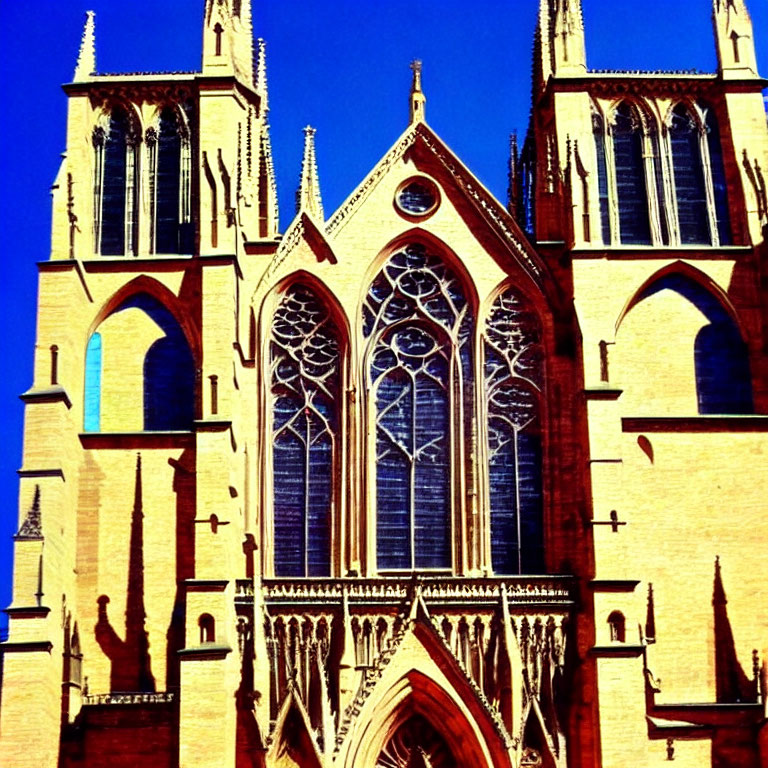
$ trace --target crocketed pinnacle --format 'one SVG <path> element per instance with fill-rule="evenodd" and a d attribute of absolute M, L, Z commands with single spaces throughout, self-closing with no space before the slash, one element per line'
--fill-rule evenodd
<path fill-rule="evenodd" d="M 317 129 L 307 125 L 304 129 L 304 150 L 299 188 L 297 192 L 297 212 L 304 212 L 312 216 L 318 221 L 324 221 L 324 215 L 319 184 L 314 137 Z"/>
<path fill-rule="evenodd" d="M 266 61 L 266 41 L 262 38 L 257 39 L 257 64 L 255 88 L 261 97 L 262 111 L 265 115 L 269 112 L 268 99 L 268 91 Z"/>
<path fill-rule="evenodd" d="M 74 75 L 74 82 L 85 80 L 95 73 L 96 69 L 95 32 L 95 11 L 87 11 L 85 23 L 79 52 Z"/>

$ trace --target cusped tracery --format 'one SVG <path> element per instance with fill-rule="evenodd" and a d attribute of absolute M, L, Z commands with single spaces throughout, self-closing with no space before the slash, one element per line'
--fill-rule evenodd
<path fill-rule="evenodd" d="M 538 318 L 526 301 L 512 289 L 508 289 L 496 299 L 488 316 L 485 335 L 485 386 L 488 420 L 488 466 L 491 521 L 491 552 L 494 571 L 498 573 L 518 573 L 541 569 L 541 536 L 542 498 L 540 417 L 543 376 L 543 351 Z"/>
<path fill-rule="evenodd" d="M 451 567 L 452 460 L 464 429 L 464 411 L 461 391 L 471 404 L 472 379 L 470 342 L 474 323 L 463 288 L 453 271 L 423 244 L 411 244 L 394 254 L 374 280 L 364 304 L 364 335 L 370 338 L 368 371 L 375 403 L 376 453 L 377 562 L 379 569 L 446 569 Z"/>
<path fill-rule="evenodd" d="M 273 461 L 275 574 L 279 576 L 326 576 L 330 574 L 330 548 L 331 514 L 334 496 L 333 482 L 338 440 L 338 402 L 340 367 L 340 347 L 338 330 L 327 309 L 309 287 L 295 283 L 284 295 L 275 313 L 270 347 L 273 406 Z"/>

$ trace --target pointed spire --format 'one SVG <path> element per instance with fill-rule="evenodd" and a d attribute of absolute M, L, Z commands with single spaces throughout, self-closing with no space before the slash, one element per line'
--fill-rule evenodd
<path fill-rule="evenodd" d="M 266 41 L 262 38 L 257 39 L 257 66 L 255 83 L 255 87 L 261 98 L 261 111 L 265 118 L 269 111 L 266 60 Z"/>
<path fill-rule="evenodd" d="M 324 221 L 324 216 L 319 184 L 314 137 L 317 130 L 309 125 L 304 128 L 304 150 L 300 183 L 297 193 L 297 213 L 305 212 L 319 221 Z"/>
<path fill-rule="evenodd" d="M 718 59 L 719 71 L 723 78 L 728 79 L 758 76 L 752 21 L 745 0 L 713 0 L 713 9 L 712 16 Z"/>
<path fill-rule="evenodd" d="M 95 32 L 95 11 L 86 11 L 86 18 L 73 80 L 76 82 L 86 80 L 95 73 L 96 69 Z"/>
<path fill-rule="evenodd" d="M 203 40 L 203 75 L 234 75 L 240 82 L 253 86 L 254 68 L 252 16 L 250 0 L 206 0 Z"/>
<path fill-rule="evenodd" d="M 517 132 L 513 131 L 510 135 L 508 170 L 508 193 L 507 210 L 513 217 L 517 218 L 518 200 L 518 168 L 519 160 L 518 139 Z"/>
<path fill-rule="evenodd" d="M 425 120 L 425 110 L 426 98 L 422 89 L 422 61 L 419 59 L 415 59 L 411 62 L 410 67 L 413 73 L 412 78 L 412 82 L 409 100 L 410 108 L 410 124 Z"/>
<path fill-rule="evenodd" d="M 536 58 L 535 67 L 538 74 L 539 86 L 543 86 L 550 76 L 577 76 L 586 72 L 586 59 L 584 30 L 581 0 L 540 0 L 539 18 L 536 36 Z"/>

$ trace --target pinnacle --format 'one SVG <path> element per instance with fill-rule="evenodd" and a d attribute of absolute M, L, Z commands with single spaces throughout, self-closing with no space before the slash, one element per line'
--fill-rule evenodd
<path fill-rule="evenodd" d="M 85 80 L 95 73 L 96 69 L 95 30 L 95 11 L 87 11 L 85 23 L 79 52 L 74 75 L 74 81 L 80 81 Z"/>

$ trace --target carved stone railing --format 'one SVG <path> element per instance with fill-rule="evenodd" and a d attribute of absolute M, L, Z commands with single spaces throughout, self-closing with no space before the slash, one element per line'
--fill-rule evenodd
<path fill-rule="evenodd" d="M 143 692 L 113 692 L 109 693 L 83 695 L 83 705 L 132 705 L 163 704 L 172 703 L 175 699 L 175 693 L 171 692 L 141 693 Z"/>
<path fill-rule="evenodd" d="M 408 598 L 415 584 L 419 584 L 421 596 L 428 605 L 443 606 L 471 604 L 475 608 L 498 605 L 504 585 L 510 609 L 516 606 L 568 610 L 573 606 L 574 579 L 569 576 L 512 576 L 479 578 L 444 576 L 423 576 L 415 580 L 409 577 L 274 579 L 263 580 L 260 593 L 268 607 L 284 605 L 308 606 L 339 603 L 346 593 L 350 605 L 377 605 L 396 604 Z M 253 601 L 253 583 L 249 580 L 241 580 L 237 582 L 236 603 L 247 604 Z"/>

